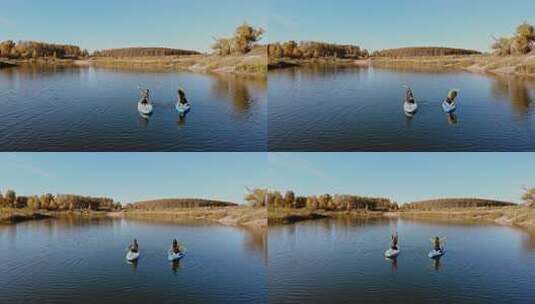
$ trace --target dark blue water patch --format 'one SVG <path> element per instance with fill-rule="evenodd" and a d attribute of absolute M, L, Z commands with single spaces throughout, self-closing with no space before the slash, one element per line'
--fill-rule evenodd
<path fill-rule="evenodd" d="M 263 303 L 267 302 L 266 276 L 265 235 L 259 232 L 215 225 L 196 225 L 126 220 L 95 220 L 65 219 L 26 223 L 0 228 L 0 293 L 4 303 L 133 303 L 138 302 L 161 303 Z M 170 263 L 167 259 L 167 251 L 173 238 L 177 238 L 186 248 L 186 257 L 179 263 Z M 136 264 L 128 264 L 125 258 L 127 245 L 133 237 L 139 240 L 141 256 Z"/>
<path fill-rule="evenodd" d="M 77 68 L 55 68 L 39 66 L 27 66 L 0 70 L 0 104 L 3 109 L 0 113 L 0 151 L 265 151 L 267 136 L 267 107 L 265 79 L 165 71 L 135 71 L 87 67 Z M 145 119 L 136 111 L 140 88 L 151 88 L 154 105 L 154 115 Z M 175 109 L 177 90 L 180 86 L 185 89 L 192 104 L 192 110 L 184 118 Z"/>
<path fill-rule="evenodd" d="M 268 78 L 269 85 L 268 92 L 269 105 L 268 122 L 268 147 L 270 151 L 535 151 L 535 81 L 526 79 L 501 77 L 465 72 L 391 70 L 372 68 L 347 68 L 309 67 L 271 71 Z M 411 119 L 403 113 L 404 84 L 412 87 L 419 103 L 419 111 Z M 449 90 L 455 88 L 460 90 L 457 113 L 453 116 L 446 115 L 440 106 Z"/>
<path fill-rule="evenodd" d="M 535 292 L 532 280 L 535 269 L 535 233 L 502 226 L 469 224 L 465 225 L 399 220 L 380 220 L 368 221 L 352 219 L 339 219 L 305 222 L 288 226 L 275 226 L 269 228 L 269 260 L 268 277 L 269 303 L 505 303 L 532 303 Z M 427 254 L 432 248 L 431 238 L 437 235 L 445 239 L 446 255 L 439 260 L 431 260 Z M 396 231 L 400 234 L 401 255 L 395 260 L 386 260 L 384 254 L 390 245 L 390 235 Z"/>

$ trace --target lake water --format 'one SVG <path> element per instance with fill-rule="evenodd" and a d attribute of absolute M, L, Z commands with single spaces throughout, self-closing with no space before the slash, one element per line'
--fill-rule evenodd
<path fill-rule="evenodd" d="M 98 220 L 65 219 L 28 222 L 10 226 L 0 226 L 0 294 L 2 303 L 241 303 L 265 303 L 267 298 L 266 281 L 266 237 L 264 233 L 216 225 L 193 225 L 148 221 L 102 219 Z M 167 251 L 173 238 L 177 238 L 186 248 L 186 255 L 179 264 L 167 262 Z M 126 247 L 132 238 L 138 238 L 142 257 L 136 264 L 128 264 L 125 259 Z"/>
<path fill-rule="evenodd" d="M 466 225 L 399 220 L 383 220 L 367 221 L 351 219 L 329 219 L 299 223 L 295 225 L 269 227 L 269 253 L 268 283 L 269 303 L 532 303 L 535 296 L 535 285 L 533 281 L 535 270 L 535 234 L 508 227 L 489 225 Z M 436 262 L 426 256 L 432 247 L 431 238 L 435 235 L 445 237 L 446 255 Z M 399 230 L 401 254 L 395 261 L 385 259 L 384 252 L 389 247 L 391 232 Z"/>
<path fill-rule="evenodd" d="M 269 85 L 268 92 L 269 107 L 268 120 L 268 146 L 271 151 L 510 151 L 535 151 L 535 80 L 508 78 L 465 72 L 439 71 L 414 71 L 371 68 L 340 68 L 313 66 L 271 71 L 268 78 Z M 419 102 L 419 111 L 411 119 L 403 113 L 404 90 L 403 85 L 411 86 Z M 449 117 L 442 109 L 441 104 L 451 88 L 461 89 L 456 115 Z"/>
<path fill-rule="evenodd" d="M 0 70 L 0 150 L 5 151 L 266 151 L 267 118 L 266 79 L 210 75 L 184 72 L 113 69 L 90 67 L 48 67 L 32 65 Z M 154 105 L 154 114 L 149 118 L 142 118 L 136 109 L 140 91 L 138 87 L 151 88 Z M 193 109 L 184 117 L 180 117 L 175 108 L 177 87 L 184 87 Z"/>

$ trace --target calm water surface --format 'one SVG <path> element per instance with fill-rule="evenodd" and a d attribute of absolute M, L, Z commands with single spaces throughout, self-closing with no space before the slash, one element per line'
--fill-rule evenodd
<path fill-rule="evenodd" d="M 0 293 L 1 303 L 265 303 L 267 298 L 266 281 L 266 234 L 236 228 L 213 225 L 182 225 L 171 223 L 124 220 L 76 220 L 72 219 L 22 223 L 15 226 L 0 226 Z M 180 263 L 172 264 L 167 261 L 167 249 L 174 237 L 184 243 L 188 254 Z M 126 248 L 132 237 L 140 241 L 141 257 L 137 264 L 128 264 L 125 259 Z"/>
<path fill-rule="evenodd" d="M 392 70 L 373 68 L 334 68 L 316 66 L 312 67 L 270 71 L 268 95 L 269 103 L 268 134 L 268 146 L 271 151 L 473 151 L 534 151 L 535 145 L 535 80 L 499 77 L 466 72 Z M 410 119 L 403 112 L 404 84 L 412 87 L 419 102 L 419 112 Z M 459 106 L 455 116 L 446 115 L 441 108 L 441 103 L 451 88 L 460 88 Z"/>
<path fill-rule="evenodd" d="M 269 266 L 268 275 L 269 303 L 532 303 L 535 296 L 535 286 L 533 282 L 535 271 L 535 234 L 500 226 L 444 224 L 400 220 L 384 221 L 369 221 L 342 219 L 305 222 L 295 225 L 269 227 Z M 430 240 L 435 234 L 446 238 L 446 254 L 440 261 L 434 261 L 426 257 L 432 245 Z M 389 246 L 390 233 L 399 230 L 401 254 L 395 261 L 384 259 L 384 252 Z"/>
<path fill-rule="evenodd" d="M 267 119 L 266 80 L 262 79 L 164 71 L 144 71 L 87 67 L 54 68 L 39 66 L 0 69 L 0 150 L 9 151 L 266 151 Z M 137 111 L 140 86 L 151 88 L 154 105 L 154 114 L 149 118 L 142 118 Z M 193 106 L 187 117 L 181 118 L 175 108 L 177 87 L 184 87 Z"/>

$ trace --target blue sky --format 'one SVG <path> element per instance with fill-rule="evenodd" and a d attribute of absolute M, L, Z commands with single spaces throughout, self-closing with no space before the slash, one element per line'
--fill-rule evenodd
<path fill-rule="evenodd" d="M 402 202 L 432 198 L 451 197 L 478 197 L 519 202 L 523 186 L 535 186 L 535 153 L 317 153 L 0 153 L 0 192 L 11 188 L 24 195 L 46 193 L 72 193 L 99 196 L 108 196 L 123 202 L 160 198 L 187 197 L 220 199 L 242 202 L 246 187 L 265 187 L 282 191 L 290 189 L 304 195 L 329 193 L 352 194 L 386 197 Z"/>
<path fill-rule="evenodd" d="M 266 155 L 253 153 L 92 153 L 0 153 L 0 192 L 5 193 L 6 189 L 12 189 L 22 195 L 49 193 L 69 193 L 96 196 L 107 196 L 123 202 L 129 202 L 148 199 L 185 197 L 190 198 L 206 198 L 228 200 L 241 203 L 246 192 L 245 187 L 260 187 L 266 184 Z"/>
<path fill-rule="evenodd" d="M 519 203 L 523 186 L 535 186 L 535 153 L 525 154 L 503 153 L 331 153 L 296 154 L 287 153 L 271 153 L 269 157 L 270 187 L 282 191 L 288 190 L 289 186 L 298 194 L 313 195 L 326 193 L 351 194 L 386 197 L 401 203 L 432 198 L 457 197 L 474 197 L 505 200 Z"/>
<path fill-rule="evenodd" d="M 38 0 L 17 0 L 15 1 L 1 1 L 0 18 L 0 40 L 10 39 L 15 40 L 33 40 L 75 44 L 91 50 L 107 48 L 139 46 L 161 46 L 192 49 L 207 51 L 213 41 L 212 37 L 230 36 L 238 25 L 246 21 L 256 26 L 267 26 L 266 0 L 153 0 L 149 1 L 129 0 L 101 0 L 83 1 L 55 0 L 46 1 Z"/>
<path fill-rule="evenodd" d="M 371 50 L 408 46 L 445 46 L 487 50 L 492 42 L 492 36 L 510 35 L 521 22 L 528 21 L 535 24 L 535 1 L 531 0 L 384 0 L 365 1 L 345 0 L 330 1 L 309 0 L 270 0 L 269 41 L 304 40 L 315 40 L 342 43 L 358 44 Z"/>

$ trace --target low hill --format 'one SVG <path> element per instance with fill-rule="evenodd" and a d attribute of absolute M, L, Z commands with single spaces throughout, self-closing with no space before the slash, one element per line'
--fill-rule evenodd
<path fill-rule="evenodd" d="M 492 207 L 496 207 L 517 206 L 514 203 L 494 200 L 479 199 L 469 198 L 454 198 L 452 199 L 442 199 L 428 200 L 416 202 L 409 203 L 402 206 L 402 209 L 434 209 L 457 208 L 469 208 Z"/>
<path fill-rule="evenodd" d="M 407 57 L 430 56 L 439 56 L 462 55 L 477 55 L 482 53 L 474 50 L 440 47 L 406 47 L 404 48 L 387 49 L 375 52 L 374 51 L 373 57 Z"/>
<path fill-rule="evenodd" d="M 128 208 L 141 209 L 163 209 L 186 208 L 192 208 L 215 207 L 233 207 L 239 205 L 234 203 L 228 202 L 211 200 L 199 199 L 161 199 L 159 200 L 154 200 L 137 202 L 132 204 L 129 204 Z"/>
<path fill-rule="evenodd" d="M 200 55 L 200 52 L 190 50 L 174 49 L 169 48 L 147 47 L 133 47 L 131 48 L 127 48 L 111 49 L 96 51 L 93 54 L 94 57 L 148 57 L 171 56 L 196 55 Z"/>

